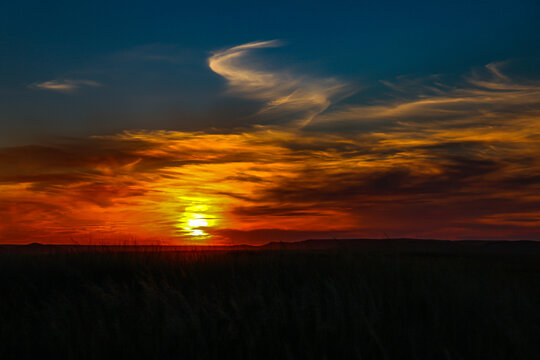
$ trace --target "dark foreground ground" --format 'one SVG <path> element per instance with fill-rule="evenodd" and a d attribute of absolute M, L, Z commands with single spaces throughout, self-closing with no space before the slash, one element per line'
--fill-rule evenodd
<path fill-rule="evenodd" d="M 48 358 L 95 359 L 115 358 L 178 359 L 202 358 L 305 359 L 539 359 L 540 352 L 540 247 L 532 243 L 481 245 L 413 245 L 409 246 L 399 246 L 339 245 L 312 249 L 308 246 L 285 247 L 278 244 L 266 250 L 204 251 L 163 251 L 159 248 L 147 248 L 143 251 L 121 251 L 109 248 L 62 249 L 27 247 L 0 247 L 0 359 Z"/>

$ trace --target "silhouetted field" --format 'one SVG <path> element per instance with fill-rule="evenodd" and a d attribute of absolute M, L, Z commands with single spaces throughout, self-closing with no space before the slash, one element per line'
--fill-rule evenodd
<path fill-rule="evenodd" d="M 101 247 L 0 247 L 0 359 L 49 358 L 93 359 L 116 358 L 175 359 L 192 358 L 349 359 L 537 359 L 540 353 L 540 248 L 534 243 L 503 243 L 433 244 L 398 241 L 399 246 L 338 242 L 325 246 L 271 244 L 264 250 L 237 249 L 233 251 L 181 251 L 155 247 L 129 249 Z"/>

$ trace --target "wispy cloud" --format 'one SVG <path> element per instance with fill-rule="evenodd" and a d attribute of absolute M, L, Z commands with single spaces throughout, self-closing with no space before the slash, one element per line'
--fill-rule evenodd
<path fill-rule="evenodd" d="M 49 90 L 59 92 L 69 93 L 73 92 L 82 87 L 98 87 L 103 85 L 93 80 L 73 79 L 59 79 L 57 80 L 53 80 L 47 81 L 40 83 L 34 83 L 28 86 L 34 89 Z"/>
<path fill-rule="evenodd" d="M 280 42 L 276 40 L 269 41 L 253 42 L 216 52 L 208 59 L 210 69 L 228 80 L 229 92 L 247 98 L 264 102 L 264 106 L 256 116 L 263 117 L 272 117 L 273 121 L 278 120 L 280 116 L 285 116 L 287 120 L 301 127 L 310 123 L 315 117 L 323 112 L 336 100 L 351 92 L 351 88 L 345 83 L 334 78 L 319 78 L 295 74 L 285 71 L 272 71 L 261 68 L 250 61 L 250 54 L 253 50 L 281 46 Z"/>
<path fill-rule="evenodd" d="M 527 115 L 529 118 L 538 116 L 540 107 L 540 86 L 536 83 L 522 82 L 511 79 L 502 72 L 503 63 L 492 63 L 465 76 L 456 85 L 443 84 L 435 77 L 424 80 L 399 79 L 395 82 L 382 81 L 394 92 L 392 98 L 365 105 L 348 105 L 319 116 L 312 122 L 314 127 L 330 127 L 343 126 L 347 127 L 364 126 L 363 129 L 403 129 L 420 128 L 423 124 L 432 131 L 453 127 L 467 128 L 488 126 L 492 129 L 500 127 L 509 127 L 518 128 L 515 123 L 523 120 Z"/>
<path fill-rule="evenodd" d="M 393 236 L 418 236 L 434 238 L 540 238 L 540 82 L 513 79 L 502 71 L 501 64 L 491 64 L 452 84 L 444 84 L 436 77 L 425 87 L 421 81 L 398 81 L 390 83 L 393 96 L 368 105 L 344 106 L 337 110 L 321 112 L 322 103 L 299 100 L 282 106 L 301 109 L 303 115 L 317 113 L 308 126 L 257 126 L 223 132 L 127 131 L 112 136 L 99 136 L 46 146 L 0 148 L 0 240 L 22 241 L 40 237 L 62 241 L 85 236 L 90 232 L 114 238 L 123 233 L 193 241 L 193 227 L 200 226 L 217 242 L 238 239 L 257 242 L 274 235 L 292 239 L 309 235 L 378 236 L 383 230 Z M 264 101 L 269 110 L 273 101 L 292 89 L 300 88 L 313 81 L 255 69 L 243 65 L 250 50 L 278 44 L 268 42 L 247 44 L 217 53 L 209 60 L 213 69 L 228 79 L 231 91 Z M 296 117 L 297 124 L 304 123 L 308 117 Z"/>

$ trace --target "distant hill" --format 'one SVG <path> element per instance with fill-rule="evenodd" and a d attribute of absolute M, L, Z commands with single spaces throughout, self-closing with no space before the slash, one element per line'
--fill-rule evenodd
<path fill-rule="evenodd" d="M 381 250 L 412 251 L 430 251 L 475 250 L 498 251 L 504 250 L 513 251 L 517 251 L 530 250 L 536 252 L 540 252 L 540 242 L 527 240 L 513 241 L 477 240 L 461 240 L 457 241 L 426 239 L 402 238 L 395 239 L 312 239 L 303 241 L 286 243 L 284 242 L 272 242 L 261 246 L 260 248 L 276 250 L 282 249 L 291 250 L 326 250 L 337 249 L 364 250 Z"/>
<path fill-rule="evenodd" d="M 262 245 L 238 245 L 200 246 L 186 245 L 182 246 L 160 245 L 50 245 L 38 243 L 33 243 L 26 245 L 0 245 L 0 251 L 5 252 L 13 251 L 34 252 L 39 253 L 43 252 L 84 251 L 104 252 L 111 251 L 141 251 L 145 252 L 166 251 L 246 251 L 269 250 L 273 251 L 282 250 L 339 250 L 419 252 L 465 252 L 470 251 L 493 252 L 527 252 L 540 255 L 540 242 L 527 240 L 515 241 L 469 240 L 452 241 L 444 240 L 403 238 L 395 239 L 312 239 L 295 242 L 272 242 Z"/>

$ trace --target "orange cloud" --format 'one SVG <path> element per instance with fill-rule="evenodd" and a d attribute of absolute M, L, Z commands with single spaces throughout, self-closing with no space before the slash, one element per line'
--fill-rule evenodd
<path fill-rule="evenodd" d="M 304 101 L 305 91 L 290 90 L 302 82 L 288 82 L 271 73 L 247 70 L 238 63 L 249 50 L 274 43 L 253 43 L 217 53 L 209 60 L 212 69 L 226 78 L 233 90 L 250 92 L 273 107 L 279 99 L 307 110 L 302 119 L 307 126 L 274 125 L 256 126 L 228 132 L 127 131 L 114 135 L 69 140 L 46 146 L 25 146 L 0 149 L 0 241 L 6 243 L 41 241 L 61 243 L 94 241 L 117 242 L 121 239 L 175 243 L 211 244 L 301 239 L 307 237 L 379 237 L 385 234 L 392 236 L 455 238 L 540 238 L 538 214 L 540 205 L 540 84 L 513 81 L 502 73 L 499 65 L 488 65 L 486 77 L 476 75 L 466 78 L 462 86 L 430 88 L 410 98 L 400 98 L 363 106 L 346 106 L 326 113 L 327 103 Z M 305 88 L 319 94 L 320 87 L 309 85 Z M 391 84 L 398 93 L 402 85 Z"/>
<path fill-rule="evenodd" d="M 265 229 L 375 236 L 384 232 L 402 236 L 457 236 L 453 231 L 445 233 L 446 228 L 460 226 L 463 237 L 480 227 L 486 234 L 490 219 L 511 218 L 537 210 L 540 203 L 538 188 L 538 150 L 515 142 L 513 138 L 506 142 L 487 136 L 472 141 L 460 131 L 422 134 L 398 132 L 344 136 L 257 128 L 249 132 L 233 134 L 216 134 L 173 132 L 125 132 L 115 136 L 91 138 L 87 146 L 64 144 L 56 148 L 13 148 L 1 153 L 6 170 L 16 166 L 18 171 L 3 171 L 1 200 L 4 205 L 0 234 L 2 241 L 27 241 L 36 237 L 63 242 L 93 234 L 96 238 L 109 239 L 128 234 L 136 238 L 188 243 L 222 243 L 236 240 L 226 236 L 227 231 L 251 232 Z M 498 222 L 511 234 L 532 236 L 536 231 L 523 216 L 523 223 L 504 221 Z M 103 149 L 112 149 L 105 157 Z"/>

